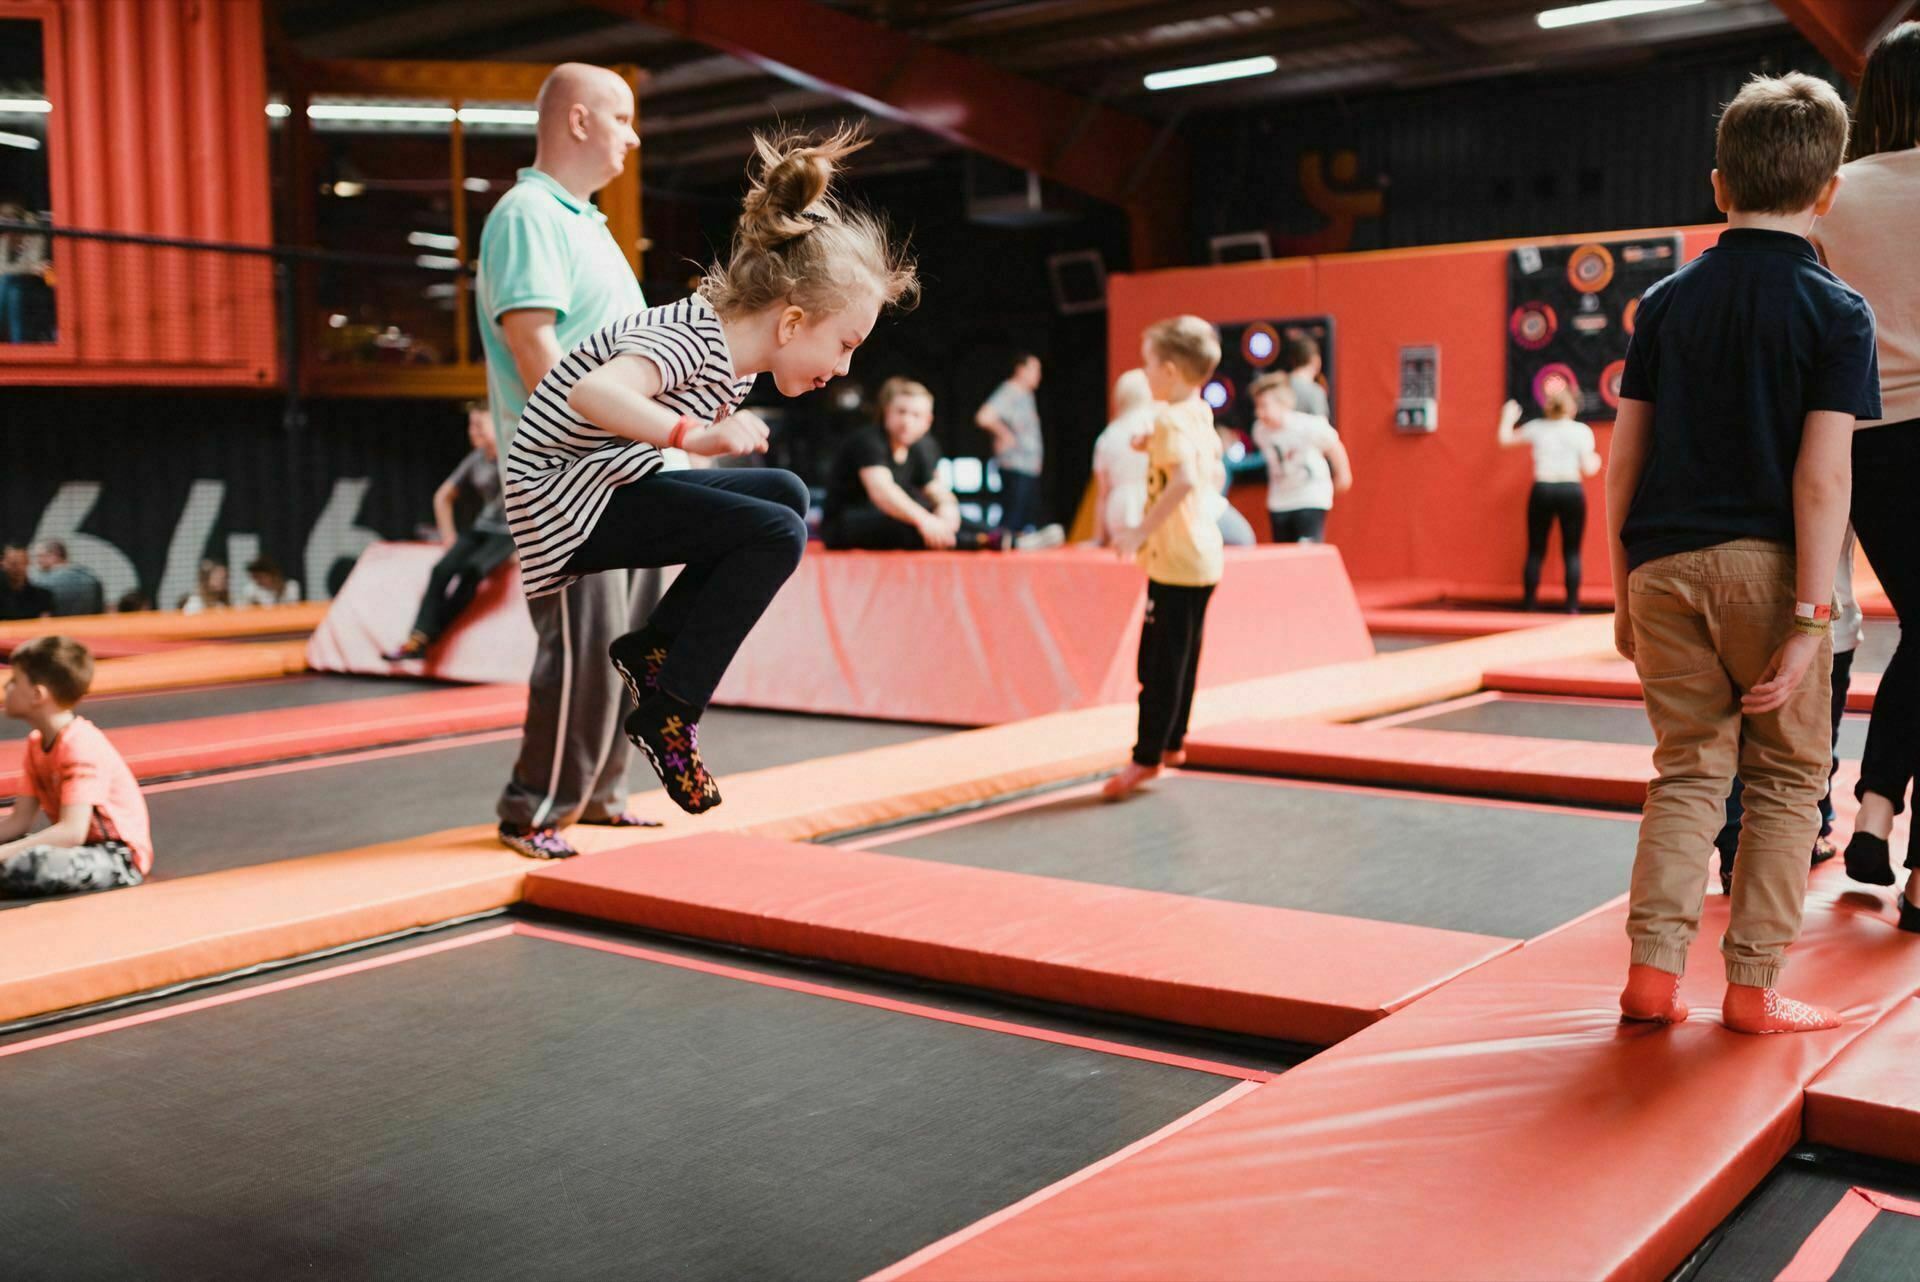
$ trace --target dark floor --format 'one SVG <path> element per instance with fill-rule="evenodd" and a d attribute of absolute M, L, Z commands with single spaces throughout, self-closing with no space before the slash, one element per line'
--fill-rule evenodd
<path fill-rule="evenodd" d="M 1789 1155 L 1763 1184 L 1675 1276 L 1674 1282 L 1752 1282 L 1776 1278 L 1851 1188 L 1856 1186 L 1910 1200 L 1920 1199 L 1920 1169 L 1816 1149 L 1801 1148 Z M 1909 1282 L 1920 1275 L 1920 1218 L 1883 1211 L 1868 1224 L 1831 1276 L 1834 1282 Z"/>
<path fill-rule="evenodd" d="M 522 1277 L 849 1278 L 862 1276 L 1106 1156 L 1231 1088 L 1232 1079 L 856 1005 L 541 940 L 509 937 L 21 1054 L 0 1075 L 9 1160 L 0 1165 L 0 1238 L 10 1278 Z"/>
<path fill-rule="evenodd" d="M 1900 635 L 1900 623 L 1891 620 L 1869 619 L 1865 623 L 1861 642 L 1855 653 L 1854 668 L 1863 673 L 1884 673 L 1887 665 L 1899 643 Z"/>
<path fill-rule="evenodd" d="M 1398 724 L 1403 728 L 1452 731 L 1593 742 L 1653 745 L 1655 740 L 1642 703 L 1624 701 L 1608 704 L 1527 699 L 1493 700 Z M 1842 720 L 1838 754 L 1844 759 L 1858 760 L 1864 748 L 1869 719 L 1863 714 L 1849 714 Z"/>
<path fill-rule="evenodd" d="M 1088 798 L 1071 799 L 879 846 L 892 854 L 1083 881 L 1515 938 L 1536 936 L 1624 893 L 1636 843 L 1633 822 L 1580 813 L 1308 786 L 1292 787 L 1190 774 L 1165 778 L 1123 806 Z"/>
<path fill-rule="evenodd" d="M 189 689 L 108 695 L 88 699 L 79 706 L 82 714 L 104 729 L 325 704 L 385 696 L 455 688 L 443 682 L 404 678 L 385 678 L 324 674 L 309 674 L 295 677 Z M 0 740 L 24 740 L 30 728 L 23 723 L 0 718 Z"/>
<path fill-rule="evenodd" d="M 1393 634 L 1374 634 L 1372 640 L 1377 653 L 1389 653 L 1447 643 L 1464 639 L 1458 636 L 1435 633 L 1397 633 Z"/>

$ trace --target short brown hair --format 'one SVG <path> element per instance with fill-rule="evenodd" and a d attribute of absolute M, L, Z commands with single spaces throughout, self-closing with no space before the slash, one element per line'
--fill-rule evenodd
<path fill-rule="evenodd" d="M 1283 371 L 1273 371 L 1259 377 L 1250 384 L 1248 391 L 1250 399 L 1256 403 L 1264 395 L 1274 392 L 1281 393 L 1289 406 L 1297 405 L 1297 394 L 1294 388 L 1291 375 Z"/>
<path fill-rule="evenodd" d="M 1847 159 L 1851 160 L 1886 152 L 1902 151 L 1920 145 L 1920 22 L 1905 22 L 1896 27 L 1872 51 L 1861 74 L 1855 98 L 1853 136 Z"/>
<path fill-rule="evenodd" d="M 922 397 L 930 401 L 934 399 L 932 392 L 920 382 L 903 377 L 892 377 L 883 383 L 877 395 L 877 404 L 880 411 L 884 416 L 893 401 L 902 397 Z"/>
<path fill-rule="evenodd" d="M 1779 77 L 1754 76 L 1722 111 L 1716 133 L 1716 163 L 1731 209 L 1748 213 L 1796 213 L 1813 205 L 1838 170 L 1846 153 L 1849 129 L 1847 111 L 1837 92 L 1827 82 L 1799 72 Z"/>
<path fill-rule="evenodd" d="M 79 703 L 89 691 L 94 674 L 94 659 L 86 647 L 77 641 L 63 636 L 42 636 L 15 648 L 11 657 L 12 666 L 34 684 L 45 687 L 63 708 L 70 708 Z"/>
<path fill-rule="evenodd" d="M 1189 379 L 1199 382 L 1211 375 L 1221 359 L 1221 348 L 1216 329 L 1203 319 L 1192 315 L 1183 315 L 1156 322 L 1144 331 L 1145 340 L 1159 356 L 1171 362 Z"/>

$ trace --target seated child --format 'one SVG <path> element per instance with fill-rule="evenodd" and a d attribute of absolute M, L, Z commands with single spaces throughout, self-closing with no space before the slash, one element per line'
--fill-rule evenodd
<path fill-rule="evenodd" d="M 1148 575 L 1148 595 L 1137 662 L 1141 687 L 1137 738 L 1131 762 L 1102 788 L 1108 799 L 1123 798 L 1160 773 L 1161 767 L 1181 765 L 1199 663 L 1204 619 L 1209 599 L 1224 570 L 1221 532 L 1207 509 L 1208 487 L 1217 473 L 1221 449 L 1211 410 L 1198 393 L 1221 359 L 1218 338 L 1213 326 L 1196 316 L 1181 316 L 1149 326 L 1143 338 L 1143 365 L 1154 399 L 1161 402 L 1148 443 L 1148 508 L 1139 526 L 1115 532 L 1113 545 L 1123 558 L 1138 558 Z"/>
<path fill-rule="evenodd" d="M 424 658 L 431 647 L 472 602 L 484 580 L 513 554 L 514 545 L 505 520 L 496 439 L 487 402 L 468 405 L 468 433 L 471 450 L 434 493 L 433 508 L 441 540 L 447 550 L 434 565 L 413 625 L 401 646 L 383 655 L 391 663 Z M 456 531 L 455 506 L 462 492 L 469 493 L 480 503 L 480 511 L 466 532 Z"/>
<path fill-rule="evenodd" d="M 1257 419 L 1251 435 L 1268 466 L 1268 507 L 1272 540 L 1276 543 L 1323 543 L 1326 520 L 1336 492 L 1345 492 L 1352 485 L 1351 463 L 1335 429 L 1324 417 L 1296 409 L 1296 387 L 1288 374 L 1275 373 L 1256 379 L 1250 388 Z"/>
<path fill-rule="evenodd" d="M 928 433 L 933 421 L 934 396 L 923 384 L 904 378 L 891 378 L 882 385 L 877 399 L 883 422 L 860 429 L 846 439 L 835 456 L 824 505 L 822 536 L 827 548 L 881 550 L 955 549 L 972 550 L 1002 547 L 1001 532 L 963 521 L 955 498 L 938 473 L 941 452 Z"/>
<path fill-rule="evenodd" d="M 54 636 L 35 639 L 15 649 L 5 693 L 5 715 L 33 726 L 24 751 L 29 790 L 0 821 L 0 897 L 27 898 L 140 885 L 153 864 L 148 810 L 130 768 L 95 724 L 73 712 L 90 687 L 95 664 L 86 647 L 69 638 Z M 36 833 L 35 826 L 43 817 L 50 822 Z"/>

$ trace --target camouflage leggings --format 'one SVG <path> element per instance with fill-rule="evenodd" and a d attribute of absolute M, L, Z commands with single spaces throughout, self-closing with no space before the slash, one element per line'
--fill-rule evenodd
<path fill-rule="evenodd" d="M 31 898 L 139 885 L 143 881 L 130 848 L 116 839 L 78 847 L 34 846 L 0 861 L 0 898 Z"/>

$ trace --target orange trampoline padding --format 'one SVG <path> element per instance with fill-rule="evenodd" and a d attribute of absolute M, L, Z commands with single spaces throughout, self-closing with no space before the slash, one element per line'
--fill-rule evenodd
<path fill-rule="evenodd" d="M 206 644 L 102 661 L 97 665 L 91 693 L 98 695 L 275 678 L 306 672 L 305 641 Z"/>
<path fill-rule="evenodd" d="M 173 611 L 160 611 L 23 620 L 0 622 L 0 637 L 19 640 L 54 632 L 90 643 L 103 638 L 134 638 L 155 641 L 256 637 L 308 632 L 319 622 L 326 610 L 326 602 L 301 602 L 281 606 L 215 609 L 189 615 Z"/>
<path fill-rule="evenodd" d="M 536 640 L 518 575 L 517 562 L 510 560 L 486 579 L 472 603 L 423 660 L 396 665 L 381 658 L 407 637 L 434 566 L 446 550 L 438 545 L 418 543 L 374 543 L 365 550 L 309 640 L 306 655 L 313 670 L 374 675 L 401 674 L 483 684 L 524 682 L 532 666 Z"/>
<path fill-rule="evenodd" d="M 1816 876 L 1803 935 L 1786 974 L 1792 993 L 1839 1008 L 1844 1027 L 1817 1034 L 1751 1038 L 1726 1031 L 1716 1018 L 1723 985 L 1717 942 L 1726 925 L 1724 898 L 1711 897 L 1682 988 L 1696 1015 L 1678 1027 L 1622 1025 L 1615 1005 L 1629 957 L 1619 904 L 1479 967 L 1190 1127 L 996 1224 L 959 1234 L 896 1275 L 920 1279 L 1266 1279 L 1635 1279 L 1665 1279 L 1797 1141 L 1804 1088 L 1848 1044 L 1920 986 L 1920 950 L 1901 945 L 1891 922 L 1845 904 L 1838 878 Z"/>
<path fill-rule="evenodd" d="M 1452 978 L 1518 946 L 1518 941 L 997 871 L 734 834 L 712 834 L 593 854 L 529 872 L 526 901 L 544 907 L 709 940 L 1201 1027 L 1323 1045 L 1345 1038 Z"/>
<path fill-rule="evenodd" d="M 1616 807 L 1640 807 L 1653 771 L 1651 749 L 1645 746 L 1392 727 L 1375 729 L 1354 725 L 1284 720 L 1241 722 L 1209 728 L 1187 740 L 1189 765 L 1328 780 L 1392 785 Z"/>
<path fill-rule="evenodd" d="M 524 716 L 526 692 L 521 686 L 469 687 L 126 727 L 107 732 L 138 778 L 144 780 L 435 737 L 517 726 Z M 24 771 L 14 766 L 0 767 L 0 795 L 17 795 L 25 787 Z"/>
<path fill-rule="evenodd" d="M 1485 676 L 1485 688 L 1497 691 L 1602 698 L 1641 699 L 1642 686 L 1631 662 L 1617 658 L 1587 658 L 1508 666 L 1489 670 Z M 1847 704 L 1848 711 L 1871 713 L 1879 682 L 1879 673 L 1856 673 L 1852 679 Z"/>
<path fill-rule="evenodd" d="M 1920 1001 L 1907 1000 L 1885 1019 L 1847 1048 L 1806 1090 L 1805 1137 L 1808 1141 L 1906 1163 L 1920 1163 Z M 1895 948 L 1908 947 L 1903 938 L 1888 945 Z"/>
<path fill-rule="evenodd" d="M 1363 615 L 1367 627 L 1375 635 L 1427 635 L 1468 637 L 1523 630 L 1567 622 L 1565 616 L 1509 611 L 1406 608 L 1366 608 Z"/>

